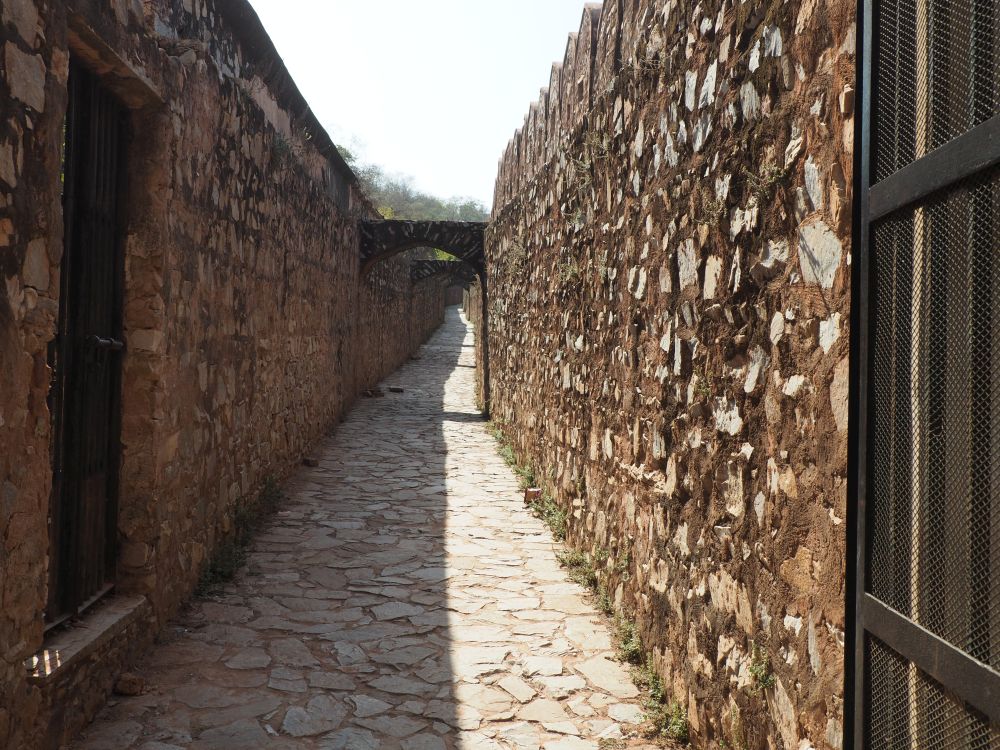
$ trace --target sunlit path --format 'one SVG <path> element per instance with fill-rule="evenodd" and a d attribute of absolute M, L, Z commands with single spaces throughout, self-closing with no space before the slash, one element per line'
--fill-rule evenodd
<path fill-rule="evenodd" d="M 317 452 L 319 467 L 301 470 L 286 486 L 287 501 L 272 525 L 256 540 L 246 572 L 220 595 L 196 604 L 141 669 L 149 692 L 112 703 L 77 745 L 82 750 L 204 748 L 293 748 L 434 750 L 438 748 L 536 748 L 568 750 L 643 746 L 643 741 L 610 742 L 631 734 L 641 717 L 637 692 L 625 668 L 614 661 L 608 630 L 579 585 L 567 581 L 547 528 L 525 510 L 514 475 L 502 461 L 475 405 L 472 328 L 451 308 L 444 326 L 411 362 L 383 383 L 384 397 L 363 400 Z"/>

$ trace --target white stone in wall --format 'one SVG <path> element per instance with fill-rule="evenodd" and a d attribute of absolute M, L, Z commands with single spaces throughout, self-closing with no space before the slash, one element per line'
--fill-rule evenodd
<path fill-rule="evenodd" d="M 687 523 L 683 523 L 678 525 L 673 539 L 674 543 L 683 555 L 688 556 L 690 555 L 690 549 L 688 545 L 688 530 L 689 528 Z"/>
<path fill-rule="evenodd" d="M 669 266 L 665 264 L 660 267 L 659 276 L 659 286 L 661 293 L 670 293 L 672 290 L 672 278 Z"/>
<path fill-rule="evenodd" d="M 643 300 L 646 292 L 647 278 L 647 272 L 645 268 L 639 268 L 637 283 L 633 293 L 637 300 Z"/>
<path fill-rule="evenodd" d="M 736 641 L 724 634 L 719 636 L 717 648 L 717 661 L 721 662 L 727 659 L 727 658 L 736 646 Z"/>
<path fill-rule="evenodd" d="M 737 252 L 734 257 L 734 262 L 730 270 L 729 285 L 730 289 L 734 294 L 739 292 L 742 278 L 742 255 Z M 732 311 L 729 307 L 725 307 L 725 316 L 730 325 L 735 325 Z"/>
<path fill-rule="evenodd" d="M 715 256 L 711 256 L 706 261 L 704 289 L 703 295 L 705 300 L 710 300 L 715 298 L 722 269 L 722 260 Z"/>
<path fill-rule="evenodd" d="M 782 34 L 780 28 L 774 25 L 769 25 L 764 28 L 762 37 L 763 41 L 764 54 L 769 57 L 780 57 L 783 52 Z"/>
<path fill-rule="evenodd" d="M 714 103 L 717 80 L 718 61 L 716 61 L 708 67 L 699 98 L 699 107 L 708 107 Z"/>
<path fill-rule="evenodd" d="M 821 660 L 819 652 L 815 621 L 813 615 L 810 615 L 808 623 L 807 640 L 807 644 L 810 661 L 810 665 L 814 673 L 818 675 L 821 668 Z"/>
<path fill-rule="evenodd" d="M 697 153 L 701 151 L 705 144 L 713 129 L 711 115 L 709 112 L 703 112 L 695 123 L 692 135 L 692 148 Z"/>
<path fill-rule="evenodd" d="M 724 485 L 724 495 L 726 511 L 736 519 L 742 517 L 745 511 L 744 482 L 744 473 L 742 464 L 738 461 L 729 461 L 727 467 L 728 475 Z"/>
<path fill-rule="evenodd" d="M 817 211 L 822 210 L 824 203 L 824 196 L 822 180 L 822 172 L 810 154 L 805 164 L 805 173 L 806 189 L 810 199 L 813 209 Z"/>
<path fill-rule="evenodd" d="M 37 35 L 38 19 L 38 12 L 34 0 L 5 0 L 1 7 L 3 24 L 13 23 L 16 28 L 21 39 L 30 46 L 34 46 L 34 42 Z"/>
<path fill-rule="evenodd" d="M 842 261 L 842 244 L 825 222 L 815 219 L 801 226 L 799 230 L 799 259 L 803 280 L 808 284 L 818 285 L 825 289 L 832 288 Z"/>
<path fill-rule="evenodd" d="M 829 319 L 821 321 L 819 327 L 819 343 L 824 353 L 828 353 L 839 338 L 841 317 L 841 313 L 834 313 Z"/>
<path fill-rule="evenodd" d="M 759 527 L 763 525 L 763 520 L 765 505 L 765 497 L 762 492 L 758 492 L 754 500 L 754 510 L 757 517 Z"/>
<path fill-rule="evenodd" d="M 750 363 L 748 369 L 747 377 L 744 386 L 744 390 L 747 394 L 753 392 L 759 383 L 761 371 L 769 364 L 769 360 L 764 351 L 760 346 L 755 346 L 750 353 Z"/>
<path fill-rule="evenodd" d="M 721 432 L 731 435 L 737 435 L 743 429 L 743 421 L 739 411 L 738 404 L 727 398 L 716 398 L 713 413 L 716 429 Z"/>
<path fill-rule="evenodd" d="M 774 699 L 768 701 L 768 705 L 772 719 L 777 726 L 783 742 L 786 748 L 797 748 L 799 740 L 797 712 L 780 678 L 776 678 L 774 690 Z"/>
<path fill-rule="evenodd" d="M 652 438 L 652 455 L 655 460 L 661 460 L 666 457 L 666 445 L 662 433 L 658 430 L 654 430 Z"/>
<path fill-rule="evenodd" d="M 804 146 L 804 137 L 801 126 L 797 123 L 792 124 L 790 139 L 785 151 L 785 159 L 784 163 L 785 167 L 789 167 L 795 160 L 801 152 Z"/>
<path fill-rule="evenodd" d="M 46 249 L 46 241 L 42 239 L 37 239 L 29 242 L 22 267 L 22 277 L 24 285 L 43 292 L 48 290 L 50 282 L 49 261 Z"/>
<path fill-rule="evenodd" d="M 697 83 L 698 75 L 697 71 L 687 71 L 685 74 L 685 105 L 689 111 L 694 111 L 696 102 L 697 92 Z"/>
<path fill-rule="evenodd" d="M 726 175 L 716 178 L 715 185 L 715 195 L 717 200 L 724 202 L 728 199 L 732 175 L 727 173 Z"/>
<path fill-rule="evenodd" d="M 766 244 L 760 261 L 751 268 L 751 274 L 758 282 L 762 284 L 778 275 L 784 268 L 790 254 L 788 241 L 783 239 L 776 241 L 769 240 Z"/>
<path fill-rule="evenodd" d="M 796 397 L 804 385 L 806 381 L 805 377 L 801 375 L 794 375 L 787 380 L 783 386 L 782 391 L 785 395 L 793 398 Z"/>
<path fill-rule="evenodd" d="M 757 40 L 752 48 L 749 63 L 749 69 L 751 73 L 756 71 L 760 65 L 761 44 L 760 40 Z"/>
<path fill-rule="evenodd" d="M 848 427 L 849 381 L 849 357 L 846 357 L 836 366 L 830 388 L 830 397 L 831 407 L 836 425 L 839 432 L 845 432 Z"/>
<path fill-rule="evenodd" d="M 698 285 L 698 264 L 695 246 L 693 239 L 688 239 L 681 244 L 677 254 L 680 287 L 683 290 L 689 287 Z"/>
<path fill-rule="evenodd" d="M 667 160 L 668 165 L 672 168 L 678 166 L 679 156 L 675 148 L 673 139 L 670 132 L 666 132 L 665 135 L 664 150 L 664 154 Z"/>
<path fill-rule="evenodd" d="M 809 208 L 807 204 L 807 196 L 806 192 L 801 186 L 796 189 L 795 195 L 794 214 L 797 220 L 801 221 L 805 219 L 809 212 Z"/>
<path fill-rule="evenodd" d="M 784 618 L 783 623 L 786 630 L 791 631 L 797 636 L 800 634 L 803 624 L 802 618 L 800 617 L 790 615 L 786 615 Z"/>

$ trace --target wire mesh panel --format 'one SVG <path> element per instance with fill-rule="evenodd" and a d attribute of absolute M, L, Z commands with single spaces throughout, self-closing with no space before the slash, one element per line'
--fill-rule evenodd
<path fill-rule="evenodd" d="M 862 100 L 857 178 L 858 208 L 856 291 L 858 298 L 852 387 L 862 394 L 852 415 L 852 481 L 859 512 L 854 516 L 857 554 L 851 739 L 856 748 L 1000 749 L 1000 0 L 862 0 L 863 54 L 859 78 Z"/>
<path fill-rule="evenodd" d="M 867 719 L 868 748 L 872 750 L 997 750 L 1000 746 L 1000 728 L 952 694 L 939 683 L 877 639 L 871 638 L 867 644 L 868 656 L 869 713 Z"/>
<path fill-rule="evenodd" d="M 873 441 L 869 476 L 870 520 L 870 592 L 891 607 L 985 663 L 1000 669 L 1000 246 L 1000 170 L 994 170 L 882 221 L 872 229 L 873 355 L 869 374 Z"/>
<path fill-rule="evenodd" d="M 875 86 L 873 101 L 873 179 L 879 181 L 1000 112 L 1000 4 L 995 0 L 890 0 L 876 4 L 874 60 Z"/>

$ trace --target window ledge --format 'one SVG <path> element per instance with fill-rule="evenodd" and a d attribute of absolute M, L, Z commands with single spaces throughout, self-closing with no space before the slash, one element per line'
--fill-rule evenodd
<path fill-rule="evenodd" d="M 128 626 L 149 612 L 149 605 L 145 596 L 118 596 L 111 598 L 91 609 L 76 623 L 60 628 L 48 636 L 39 652 L 25 661 L 25 666 L 29 673 L 29 682 L 41 686 L 56 679 L 62 674 L 73 670 L 74 666 L 96 652 L 123 633 Z"/>

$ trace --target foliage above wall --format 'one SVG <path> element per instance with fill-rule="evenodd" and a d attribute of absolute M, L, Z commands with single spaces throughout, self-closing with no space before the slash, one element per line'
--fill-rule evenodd
<path fill-rule="evenodd" d="M 362 162 L 348 147 L 337 146 L 341 154 L 354 171 L 367 194 L 385 219 L 482 222 L 488 220 L 489 212 L 481 202 L 467 197 L 454 197 L 445 200 L 421 191 L 415 188 L 410 177 L 390 174 L 378 165 Z"/>

